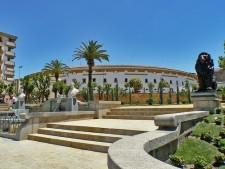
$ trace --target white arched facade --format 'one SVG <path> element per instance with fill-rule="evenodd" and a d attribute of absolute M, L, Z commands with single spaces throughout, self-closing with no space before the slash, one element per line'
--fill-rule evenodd
<path fill-rule="evenodd" d="M 110 83 L 113 88 L 117 83 L 120 88 L 126 88 L 123 86 L 133 78 L 138 78 L 142 81 L 143 87 L 141 92 L 148 92 L 148 83 L 152 82 L 155 86 L 155 91 L 157 90 L 159 82 L 162 78 L 170 84 L 170 87 L 175 93 L 177 89 L 177 84 L 178 84 L 180 91 L 183 87 L 184 89 L 185 81 L 188 80 L 191 88 L 192 84 L 197 84 L 196 76 L 195 74 L 182 71 L 178 70 L 165 68 L 145 66 L 123 65 L 99 65 L 94 67 L 93 68 L 93 74 L 92 78 L 95 83 L 102 86 L 106 83 Z M 88 79 L 88 69 L 85 65 L 85 67 L 78 67 L 70 68 L 70 72 L 62 76 L 61 79 L 65 81 L 67 84 L 71 84 L 75 80 L 81 83 L 81 88 L 87 87 Z M 165 89 L 166 93 L 169 89 Z"/>

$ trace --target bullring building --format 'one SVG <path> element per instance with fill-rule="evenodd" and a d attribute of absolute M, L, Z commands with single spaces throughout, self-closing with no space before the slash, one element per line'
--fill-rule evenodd
<path fill-rule="evenodd" d="M 160 80 L 163 79 L 168 82 L 172 91 L 176 92 L 178 85 L 180 90 L 184 88 L 185 82 L 187 80 L 189 81 L 190 87 L 194 84 L 197 85 L 197 79 L 196 74 L 183 71 L 173 69 L 157 67 L 146 66 L 130 65 L 98 65 L 93 67 L 93 73 L 92 80 L 98 85 L 102 86 L 107 83 L 111 84 L 112 87 L 116 87 L 117 83 L 120 88 L 125 88 L 125 84 L 133 78 L 138 78 L 142 81 L 143 87 L 141 92 L 148 92 L 148 83 L 153 83 L 155 87 L 154 86 L 154 91 L 157 91 Z M 81 88 L 87 87 L 88 79 L 88 66 L 82 67 L 76 67 L 70 68 L 69 72 L 61 77 L 61 80 L 64 80 L 67 84 L 71 84 L 72 82 L 77 81 L 81 84 Z M 164 90 L 166 92 L 169 88 Z"/>

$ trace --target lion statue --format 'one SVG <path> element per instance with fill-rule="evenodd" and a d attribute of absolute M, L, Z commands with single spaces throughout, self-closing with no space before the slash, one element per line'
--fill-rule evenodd
<path fill-rule="evenodd" d="M 202 91 L 215 90 L 217 86 L 217 85 L 214 79 L 214 67 L 213 58 L 212 60 L 210 54 L 206 53 L 207 52 L 203 52 L 198 55 L 198 58 L 196 62 L 195 69 L 196 70 L 198 79 L 199 87 L 198 91 Z"/>

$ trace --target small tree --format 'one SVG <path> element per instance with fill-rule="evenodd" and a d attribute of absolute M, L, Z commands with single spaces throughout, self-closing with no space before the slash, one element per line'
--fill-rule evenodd
<path fill-rule="evenodd" d="M 129 98 L 129 104 L 133 103 L 132 102 L 132 98 L 131 100 L 132 96 L 131 90 L 130 83 L 125 83 L 125 85 L 124 85 L 126 90 L 126 92 L 128 88 Z"/>
<path fill-rule="evenodd" d="M 224 70 L 225 70 L 225 40 L 224 42 L 224 56 L 219 56 L 218 63 L 220 68 Z"/>
<path fill-rule="evenodd" d="M 134 89 L 134 93 L 138 93 L 140 89 L 142 89 L 143 86 L 142 81 L 138 78 L 134 78 L 129 81 L 130 87 Z"/>
<path fill-rule="evenodd" d="M 106 99 L 108 102 L 109 98 L 109 95 L 111 87 L 111 84 L 106 83 L 105 85 L 104 83 L 104 90 L 106 93 Z"/>
<path fill-rule="evenodd" d="M 188 80 L 186 80 L 185 83 L 185 87 L 187 94 L 188 103 L 190 104 L 191 102 L 191 96 L 190 89 L 190 85 Z"/>
<path fill-rule="evenodd" d="M 69 92 L 71 88 L 71 86 L 70 85 L 66 85 L 65 83 L 63 90 L 64 95 L 67 97 L 68 97 Z"/>
<path fill-rule="evenodd" d="M 149 97 L 148 104 L 152 105 L 153 103 L 153 99 L 152 96 L 153 98 L 153 94 L 154 84 L 153 83 L 148 83 Z"/>
<path fill-rule="evenodd" d="M 160 104 L 163 104 L 163 89 L 166 89 L 164 88 L 169 87 L 168 81 L 167 83 L 164 79 L 161 79 L 158 85 L 159 92 L 160 96 Z"/>
<path fill-rule="evenodd" d="M 118 101 L 119 99 L 119 91 L 118 82 L 115 87 L 115 100 Z"/>
<path fill-rule="evenodd" d="M 172 104 L 172 87 L 171 89 L 170 87 L 169 92 L 168 104 Z"/>
<path fill-rule="evenodd" d="M 178 82 L 176 84 L 177 89 L 176 94 L 176 99 L 178 105 L 180 102 L 180 94 Z"/>
<path fill-rule="evenodd" d="M 102 95 L 103 89 L 101 85 L 98 85 L 97 88 L 98 95 L 98 99 L 101 100 L 102 99 Z"/>
<path fill-rule="evenodd" d="M 74 87 L 77 89 L 79 89 L 81 87 L 81 83 L 79 81 L 75 80 L 72 82 L 74 83 Z"/>

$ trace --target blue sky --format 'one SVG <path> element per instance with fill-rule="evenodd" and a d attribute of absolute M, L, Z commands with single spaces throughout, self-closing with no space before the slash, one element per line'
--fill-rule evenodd
<path fill-rule="evenodd" d="M 126 64 L 147 65 L 167 67 L 179 69 L 194 72 L 194 65 L 198 54 L 203 51 L 209 52 L 212 56 L 217 67 L 217 62 L 218 56 L 223 55 L 223 43 L 225 39 L 225 1 L 221 0 L 120 0 L 18 0 L 0 0 L 1 7 L 0 22 L 0 31 L 15 34 L 18 38 L 16 52 L 16 76 L 18 76 L 18 66 L 23 64 L 22 75 L 24 75 L 41 70 L 46 63 L 57 58 L 70 66 L 85 65 L 85 61 L 76 61 L 72 62 L 72 55 L 75 48 L 79 47 L 82 41 L 97 40 L 104 45 L 110 56 L 110 63 L 105 62 L 102 64 Z"/>

